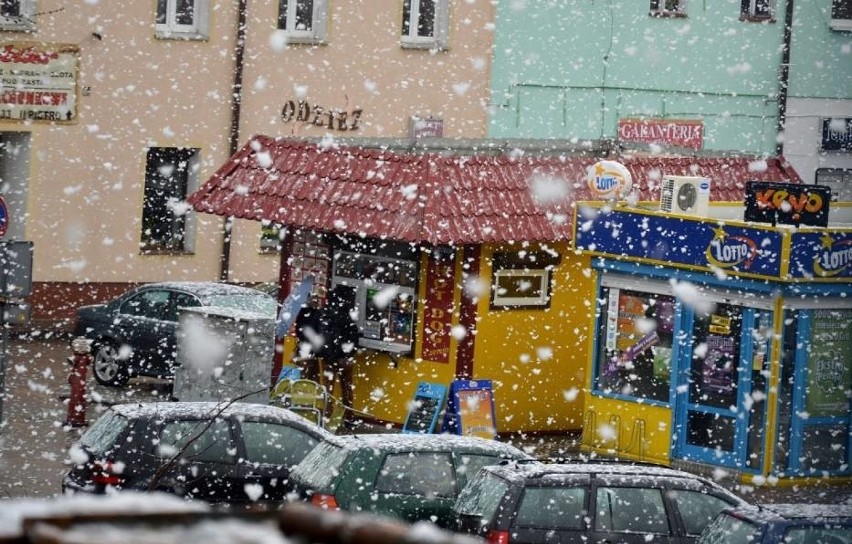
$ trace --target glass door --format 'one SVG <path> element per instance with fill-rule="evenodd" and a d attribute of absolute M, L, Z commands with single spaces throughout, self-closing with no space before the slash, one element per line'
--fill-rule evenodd
<path fill-rule="evenodd" d="M 772 320 L 771 312 L 747 308 L 729 303 L 717 303 L 710 314 L 693 314 L 691 336 L 684 341 L 686 345 L 679 363 L 680 368 L 676 412 L 677 429 L 674 454 L 678 458 L 719 465 L 760 471 L 762 461 L 767 367 Z"/>

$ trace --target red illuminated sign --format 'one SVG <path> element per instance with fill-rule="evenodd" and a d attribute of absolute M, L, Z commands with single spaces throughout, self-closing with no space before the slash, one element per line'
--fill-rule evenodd
<path fill-rule="evenodd" d="M 622 141 L 653 143 L 696 149 L 701 149 L 703 144 L 703 122 L 696 120 L 652 119 L 620 119 L 618 127 L 618 139 Z"/>

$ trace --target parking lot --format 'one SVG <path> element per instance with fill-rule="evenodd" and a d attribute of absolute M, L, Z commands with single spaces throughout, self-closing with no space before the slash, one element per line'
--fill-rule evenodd
<path fill-rule="evenodd" d="M 12 338 L 7 348 L 6 367 L 6 397 L 0 434 L 0 498 L 51 497 L 58 494 L 70 444 L 79 437 L 81 430 L 66 427 L 69 364 L 67 360 L 71 354 L 69 338 L 50 334 L 38 335 Z M 852 503 L 852 486 L 762 487 L 743 486 L 732 484 L 731 488 L 749 501 L 770 502 Z M 90 421 L 109 405 L 120 402 L 163 400 L 167 397 L 166 381 L 134 378 L 125 388 L 109 388 L 98 385 L 89 372 L 88 383 L 91 399 L 88 409 L 88 417 Z M 569 455 L 575 452 L 576 436 L 554 436 L 513 438 L 514 443 L 537 455 Z"/>

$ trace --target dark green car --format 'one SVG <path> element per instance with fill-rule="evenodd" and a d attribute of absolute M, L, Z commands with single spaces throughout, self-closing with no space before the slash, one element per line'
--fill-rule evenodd
<path fill-rule="evenodd" d="M 528 455 L 513 446 L 486 439 L 451 435 L 389 434 L 333 437 L 324 441 L 292 470 L 290 482 L 301 499 L 322 507 L 354 511 L 363 511 L 390 516 L 407 521 L 430 521 L 444 528 L 455 527 L 454 501 L 463 487 L 483 466 L 497 464 L 506 459 L 530 459 Z"/>

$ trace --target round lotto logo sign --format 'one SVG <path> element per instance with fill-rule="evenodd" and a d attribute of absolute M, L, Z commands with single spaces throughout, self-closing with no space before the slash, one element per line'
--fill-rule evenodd
<path fill-rule="evenodd" d="M 587 169 L 587 182 L 590 190 L 593 196 L 603 199 L 612 199 L 626 196 L 630 191 L 632 187 L 632 176 L 625 166 L 615 161 L 599 161 Z"/>

